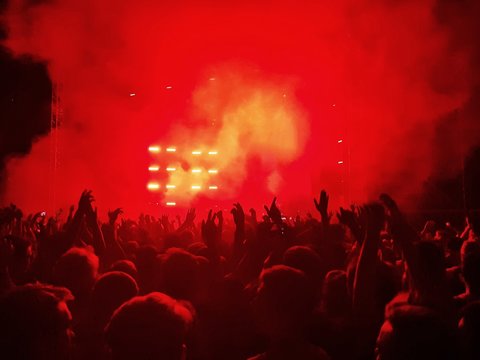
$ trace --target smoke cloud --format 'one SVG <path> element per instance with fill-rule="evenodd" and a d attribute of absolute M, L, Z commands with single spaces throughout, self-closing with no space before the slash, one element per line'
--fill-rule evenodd
<path fill-rule="evenodd" d="M 286 206 L 297 207 L 306 204 L 321 187 L 330 189 L 334 203 L 364 200 L 381 191 L 389 191 L 405 198 L 419 191 L 424 180 L 439 168 L 435 153 L 437 125 L 470 98 L 473 86 L 471 46 L 454 46 L 454 32 L 438 18 L 436 1 L 347 0 L 328 2 L 215 1 L 85 0 L 47 1 L 30 5 L 26 0 L 11 0 L 4 18 L 9 33 L 5 45 L 16 55 L 27 55 L 47 63 L 52 80 L 61 84 L 64 124 L 60 133 L 57 205 L 64 206 L 74 201 L 83 188 L 93 188 L 100 204 L 112 208 L 120 205 L 135 213 L 153 201 L 145 186 L 151 176 L 146 170 L 152 159 L 146 150 L 150 144 L 174 145 L 178 148 L 213 147 L 219 151 L 217 164 L 223 199 L 238 199 L 258 205 L 277 192 Z M 10 160 L 4 201 L 13 201 L 28 210 L 40 209 L 48 203 L 49 173 L 49 138 L 40 138 L 28 156 Z M 182 183 L 191 164 L 184 166 L 164 182 Z M 184 191 L 178 198 L 195 201 L 194 193 Z M 464 140 L 461 152 L 466 152 L 476 139 Z M 455 168 L 455 159 L 446 158 L 443 163 Z M 202 175 L 197 179 L 203 187 L 210 181 Z M 158 202 L 164 199 L 162 193 L 155 195 Z"/>

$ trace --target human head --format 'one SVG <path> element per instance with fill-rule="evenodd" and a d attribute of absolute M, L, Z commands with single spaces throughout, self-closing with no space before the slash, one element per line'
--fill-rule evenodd
<path fill-rule="evenodd" d="M 128 260 L 119 260 L 115 262 L 110 266 L 110 271 L 121 271 L 129 275 L 133 278 L 136 279 L 137 275 L 137 270 L 136 266 L 132 261 Z"/>
<path fill-rule="evenodd" d="M 328 272 L 325 278 L 323 285 L 322 299 L 323 307 L 327 314 L 334 316 L 343 315 L 348 315 L 348 310 L 351 306 L 350 296 L 348 292 L 347 275 L 345 271 L 339 270 L 333 270 Z"/>
<path fill-rule="evenodd" d="M 54 268 L 54 276 L 57 284 L 68 288 L 76 298 L 82 298 L 88 295 L 91 291 L 98 273 L 99 260 L 91 248 L 71 248 L 64 254 L 60 258 Z"/>
<path fill-rule="evenodd" d="M 282 265 L 277 265 L 263 271 L 260 277 L 260 283 L 255 301 L 255 306 L 260 327 L 269 337 L 284 337 L 299 333 L 304 327 L 309 316 L 313 310 L 315 303 L 315 293 L 310 282 L 302 271 Z"/>
<path fill-rule="evenodd" d="M 91 299 L 92 313 L 96 318 L 97 321 L 106 323 L 110 318 L 114 311 L 122 304 L 138 294 L 138 286 L 134 279 L 129 275 L 123 272 L 117 271 L 112 271 L 101 275 L 97 280 L 93 288 Z"/>
<path fill-rule="evenodd" d="M 23 359 L 56 360 L 69 359 L 70 355 L 71 325 L 71 315 L 65 302 L 72 297 L 67 289 L 43 285 L 26 285 L 15 288 L 0 299 L 0 359 Z"/>
<path fill-rule="evenodd" d="M 190 253 L 182 249 L 176 248 L 171 248 L 161 257 L 160 276 L 160 290 L 165 293 L 177 299 L 192 300 L 196 294 L 196 288 L 199 270 L 199 266 L 196 257 Z"/>
<path fill-rule="evenodd" d="M 283 263 L 288 266 L 298 269 L 304 272 L 308 279 L 317 286 L 321 285 L 321 283 L 325 275 L 325 270 L 320 257 L 314 250 L 309 247 L 305 246 L 293 246 L 288 249 L 284 254 L 284 259 Z"/>
<path fill-rule="evenodd" d="M 185 349 L 185 337 L 192 320 L 192 314 L 184 305 L 165 294 L 156 292 L 143 296 L 134 297 L 116 310 L 105 330 L 107 343 L 112 353 L 112 360 L 129 360 L 136 359 L 141 360 L 148 359 L 179 360 L 184 357 Z"/>
<path fill-rule="evenodd" d="M 34 255 L 31 241 L 27 239 L 20 237 L 12 235 L 8 235 L 4 238 L 12 245 L 13 251 L 11 259 L 11 263 L 9 265 L 10 276 L 11 276 L 16 284 L 21 284 L 23 280 L 23 277 L 29 270 L 34 257 Z"/>
<path fill-rule="evenodd" d="M 377 360 L 422 360 L 426 359 L 447 360 L 454 360 L 458 355 L 454 330 L 433 311 L 424 307 L 408 305 L 404 305 L 396 307 L 390 312 L 381 329 L 377 341 Z"/>

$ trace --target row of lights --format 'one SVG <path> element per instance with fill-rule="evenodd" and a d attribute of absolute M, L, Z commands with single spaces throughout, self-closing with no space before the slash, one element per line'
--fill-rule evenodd
<path fill-rule="evenodd" d="M 152 153 L 159 153 L 161 152 L 161 148 L 159 146 L 153 145 L 151 146 L 149 146 L 148 151 Z M 166 152 L 173 153 L 177 151 L 178 150 L 174 147 L 169 147 L 165 149 Z M 202 155 L 203 153 L 203 151 L 199 150 L 195 150 L 190 153 L 193 155 Z M 217 155 L 218 153 L 219 152 L 215 150 L 211 150 L 206 153 L 209 155 Z"/>
<path fill-rule="evenodd" d="M 161 186 L 160 185 L 158 182 L 149 182 L 147 185 L 147 189 L 153 191 L 159 190 Z M 194 190 L 201 190 L 203 186 L 199 185 L 191 185 L 191 189 Z M 176 185 L 168 184 L 164 186 L 168 189 L 175 189 L 176 187 Z M 218 186 L 214 185 L 209 185 L 208 188 L 210 190 L 217 190 L 218 188 Z"/>
<path fill-rule="evenodd" d="M 157 172 L 160 170 L 160 166 L 156 165 L 150 165 L 148 169 L 151 172 Z M 215 169 L 209 169 L 206 171 L 210 174 L 217 174 L 219 170 Z M 177 170 L 175 167 L 167 167 L 164 169 L 168 172 L 173 172 Z M 200 173 L 204 170 L 197 168 L 191 170 L 191 173 Z"/>
<path fill-rule="evenodd" d="M 146 188 L 150 191 L 158 191 L 161 187 L 160 183 L 153 181 L 149 181 Z M 153 154 L 159 154 L 162 150 L 161 146 L 156 145 L 152 145 L 148 147 L 148 151 Z M 160 170 L 160 166 L 156 164 L 153 164 L 148 167 L 149 172 L 157 172 Z M 164 149 L 168 153 L 174 153 L 178 150 L 173 146 L 171 146 Z M 202 173 L 204 170 L 200 168 L 191 168 L 191 173 L 195 174 Z M 197 156 L 201 155 L 205 152 L 201 150 L 193 150 L 191 153 L 192 155 Z M 213 150 L 209 150 L 204 153 L 211 156 L 213 155 L 217 155 L 219 151 Z M 168 172 L 173 172 L 177 170 L 174 166 L 169 166 L 164 169 Z M 190 188 L 197 191 L 202 189 L 202 186 L 194 184 Z M 215 169 L 209 169 L 205 170 L 210 174 L 217 174 L 219 170 Z M 219 186 L 215 185 L 207 185 L 208 190 L 217 190 Z M 168 201 L 164 203 L 167 206 L 176 206 L 176 202 L 172 201 Z M 164 187 L 171 190 L 176 189 L 176 185 L 168 184 Z"/>

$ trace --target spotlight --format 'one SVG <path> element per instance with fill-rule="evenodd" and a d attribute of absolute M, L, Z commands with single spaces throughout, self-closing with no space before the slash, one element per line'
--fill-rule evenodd
<path fill-rule="evenodd" d="M 152 172 L 156 172 L 159 171 L 160 167 L 157 165 L 153 165 L 149 166 L 148 170 Z"/>
<path fill-rule="evenodd" d="M 158 146 L 153 145 L 155 146 L 149 146 L 148 151 L 154 153 L 159 153 L 160 151 L 160 147 Z"/>
<path fill-rule="evenodd" d="M 147 184 L 147 189 L 153 191 L 158 190 L 160 187 L 161 186 L 157 183 L 155 182 L 151 182 Z"/>

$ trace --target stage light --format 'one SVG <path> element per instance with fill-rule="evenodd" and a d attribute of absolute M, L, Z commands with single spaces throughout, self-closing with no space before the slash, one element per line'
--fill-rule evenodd
<path fill-rule="evenodd" d="M 217 174 L 218 172 L 219 171 L 215 169 L 212 169 L 208 170 L 208 173 L 213 174 Z"/>
<path fill-rule="evenodd" d="M 166 86 L 165 89 L 170 90 L 173 88 L 173 87 L 169 85 L 170 86 Z"/>
<path fill-rule="evenodd" d="M 217 190 L 218 188 L 219 187 L 215 185 L 212 185 L 208 187 L 210 188 L 208 189 L 213 190 Z"/>
<path fill-rule="evenodd" d="M 202 153 L 202 151 L 192 151 L 192 155 L 201 155 Z"/>
<path fill-rule="evenodd" d="M 208 79 L 211 81 L 215 81 L 215 77 L 212 77 Z"/>
<path fill-rule="evenodd" d="M 155 182 L 151 182 L 147 184 L 147 189 L 153 191 L 158 190 L 160 188 L 160 184 L 159 184 Z"/>
<path fill-rule="evenodd" d="M 210 151 L 209 150 L 208 155 L 216 155 L 219 153 L 216 151 Z"/>
<path fill-rule="evenodd" d="M 154 172 L 159 171 L 160 167 L 157 165 L 153 165 L 149 166 L 148 170 L 152 172 Z"/>
<path fill-rule="evenodd" d="M 344 141 L 341 139 L 340 139 L 336 142 L 341 143 Z"/>
<path fill-rule="evenodd" d="M 155 153 L 159 153 L 160 151 L 160 147 L 158 146 L 149 146 L 148 151 L 149 149 L 149 152 Z"/>
<path fill-rule="evenodd" d="M 200 173 L 203 171 L 200 169 L 192 169 L 191 172 L 194 173 Z"/>
<path fill-rule="evenodd" d="M 176 202 L 166 202 L 166 206 L 176 206 Z"/>
<path fill-rule="evenodd" d="M 168 167 L 167 166 L 166 171 L 171 172 L 176 171 L 176 168 L 172 167 Z"/>
<path fill-rule="evenodd" d="M 344 163 L 342 160 L 341 160 L 336 163 L 340 165 Z"/>
<path fill-rule="evenodd" d="M 176 185 L 172 185 L 170 184 L 165 186 L 167 187 L 165 188 L 170 189 L 175 189 L 176 187 Z"/>
<path fill-rule="evenodd" d="M 191 189 L 196 190 L 202 189 L 201 188 L 201 186 L 199 185 L 193 185 L 192 184 Z"/>
<path fill-rule="evenodd" d="M 176 148 L 172 147 L 170 147 L 165 150 L 168 152 L 176 152 Z"/>
<path fill-rule="evenodd" d="M 134 93 L 130 93 L 129 96 L 132 97 L 136 96 L 136 94 Z"/>

